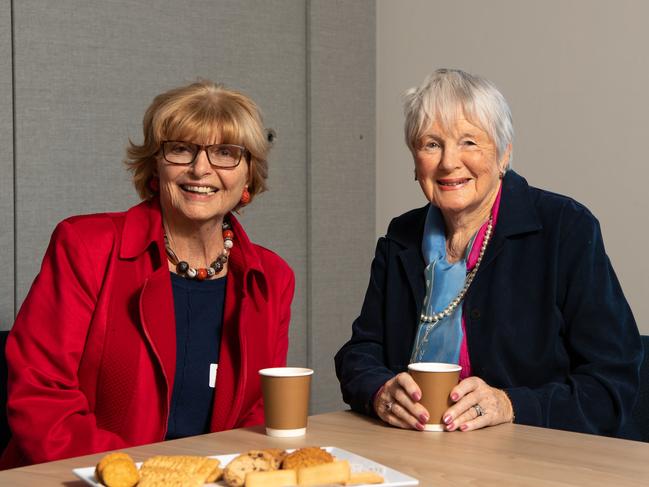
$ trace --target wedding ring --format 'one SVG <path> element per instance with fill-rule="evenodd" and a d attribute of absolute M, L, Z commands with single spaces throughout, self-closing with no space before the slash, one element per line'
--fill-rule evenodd
<path fill-rule="evenodd" d="M 479 417 L 485 415 L 485 411 L 484 410 L 479 404 L 476 404 L 471 407 L 476 411 L 477 415 L 476 417 Z"/>
<path fill-rule="evenodd" d="M 386 411 L 389 412 L 391 411 L 393 404 L 393 403 L 391 400 L 390 402 L 386 402 L 384 405 Z"/>

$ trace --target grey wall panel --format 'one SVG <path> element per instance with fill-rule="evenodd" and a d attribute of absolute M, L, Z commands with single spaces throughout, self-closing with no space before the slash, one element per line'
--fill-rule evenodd
<path fill-rule="evenodd" d="M 351 323 L 359 313 L 367 283 L 375 241 L 375 88 L 375 6 L 373 1 L 342 1 L 314 0 L 309 3 L 309 60 L 308 64 L 310 120 L 309 141 L 309 230 L 309 325 L 310 361 L 315 370 L 313 410 L 319 412 L 340 409 L 343 405 L 333 366 L 333 355 L 351 334 Z"/>
<path fill-rule="evenodd" d="M 0 145 L 1 149 L 0 154 L 0 273 L 3 277 L 0 281 L 0 329 L 9 329 L 13 323 L 14 307 L 14 251 L 13 154 L 13 130 L 12 79 L 11 4 L 10 0 L 0 0 Z"/>
<path fill-rule="evenodd" d="M 306 363 L 306 107 L 305 3 L 276 0 L 232 1 L 185 0 L 180 11 L 178 1 L 136 2 L 125 0 L 61 0 L 52 9 L 39 0 L 15 1 L 15 45 L 17 185 L 17 301 L 24 299 L 56 222 L 72 214 L 125 209 L 138 201 L 122 162 L 127 137 L 141 141 L 141 121 L 144 110 L 156 93 L 203 76 L 248 93 L 262 107 L 267 125 L 274 128 L 280 137 L 270 156 L 270 191 L 259 198 L 243 213 L 243 223 L 254 240 L 280 253 L 296 271 L 297 291 L 294 303 L 289 361 L 297 365 Z"/>

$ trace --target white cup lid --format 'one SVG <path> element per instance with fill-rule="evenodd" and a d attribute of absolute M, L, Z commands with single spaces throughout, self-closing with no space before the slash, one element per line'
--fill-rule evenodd
<path fill-rule="evenodd" d="M 264 376 L 275 377 L 295 377 L 312 375 L 314 371 L 308 368 L 294 367 L 277 367 L 275 368 L 268 368 L 259 370 L 259 374 Z"/>
<path fill-rule="evenodd" d="M 452 372 L 461 371 L 462 367 L 457 364 L 444 363 L 434 362 L 419 362 L 415 363 L 408 364 L 408 369 L 411 370 L 421 372 Z"/>

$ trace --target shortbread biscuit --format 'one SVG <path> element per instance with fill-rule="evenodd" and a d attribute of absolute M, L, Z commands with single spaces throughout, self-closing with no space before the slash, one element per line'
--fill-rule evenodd
<path fill-rule="evenodd" d="M 384 478 L 380 475 L 374 472 L 365 471 L 367 472 L 361 472 L 351 473 L 348 481 L 346 481 L 344 485 L 372 484 L 380 484 L 384 482 Z"/>
<path fill-rule="evenodd" d="M 297 485 L 297 474 L 295 470 L 272 470 L 274 471 L 260 472 L 252 472 L 246 475 L 245 482 L 245 487 L 278 487 L 293 486 Z"/>
<path fill-rule="evenodd" d="M 252 472 L 265 471 L 273 470 L 273 460 L 271 455 L 260 450 L 252 450 L 248 452 L 240 455 L 232 460 L 224 469 L 223 477 L 228 486 L 233 487 L 241 487 L 245 484 L 246 475 Z"/>
<path fill-rule="evenodd" d="M 347 460 L 300 468 L 297 470 L 298 486 L 314 486 L 326 484 L 343 484 L 349 480 L 350 476 L 350 466 Z"/>
<path fill-rule="evenodd" d="M 224 470 L 218 466 L 217 465 L 207 477 L 205 481 L 205 483 L 213 483 L 218 481 L 222 478 Z"/>
<path fill-rule="evenodd" d="M 334 457 L 325 450 L 318 447 L 303 447 L 289 454 L 282 460 L 282 469 L 295 469 L 327 463 L 330 463 L 334 461 Z"/>
<path fill-rule="evenodd" d="M 103 466 L 101 473 L 101 482 L 107 487 L 132 487 L 138 484 L 140 477 L 136 466 L 131 459 L 121 458 L 115 458 Z"/>

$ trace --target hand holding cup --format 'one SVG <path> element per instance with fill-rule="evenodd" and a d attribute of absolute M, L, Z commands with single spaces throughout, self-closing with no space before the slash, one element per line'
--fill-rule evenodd
<path fill-rule="evenodd" d="M 419 402 L 421 398 L 421 390 L 410 375 L 404 372 L 397 375 L 386 382 L 375 396 L 373 405 L 376 413 L 383 421 L 393 426 L 405 429 L 415 429 L 423 431 L 428 420 L 429 416 L 427 411 Z"/>

